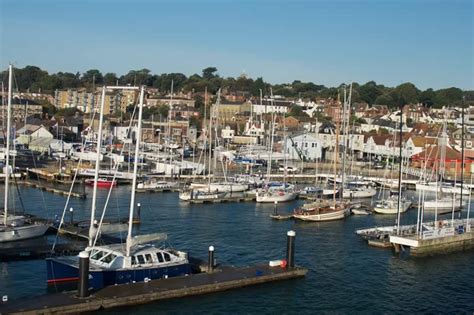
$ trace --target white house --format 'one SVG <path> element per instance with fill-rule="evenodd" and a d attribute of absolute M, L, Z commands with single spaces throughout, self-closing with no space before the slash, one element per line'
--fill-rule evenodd
<path fill-rule="evenodd" d="M 277 100 L 265 99 L 260 102 L 262 103 L 252 104 L 252 109 L 254 114 L 276 113 L 285 113 L 289 112 L 290 107 L 294 104 L 293 103 L 289 101 Z"/>
<path fill-rule="evenodd" d="M 232 141 L 235 135 L 235 130 L 233 130 L 230 126 L 226 126 L 225 128 L 221 130 L 221 137 L 225 140 Z"/>
<path fill-rule="evenodd" d="M 317 138 L 316 134 L 312 133 L 308 133 L 286 138 L 286 149 L 286 153 L 292 158 L 297 159 L 314 160 L 322 158 L 322 142 Z"/>

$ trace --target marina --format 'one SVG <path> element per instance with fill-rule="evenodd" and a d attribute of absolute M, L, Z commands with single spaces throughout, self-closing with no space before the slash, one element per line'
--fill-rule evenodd
<path fill-rule="evenodd" d="M 128 1 L 20 1 L 0 1 L 0 41 L 2 46 L 0 94 L 0 315 L 14 314 L 318 314 L 474 314 L 474 117 L 472 0 L 441 1 L 412 0 L 409 4 L 392 1 L 278 1 L 212 2 Z"/>
<path fill-rule="evenodd" d="M 152 193 L 140 195 L 137 200 L 141 205 L 142 223 L 134 228 L 144 232 L 156 231 L 159 226 L 166 225 L 166 231 L 180 248 L 189 249 L 192 255 L 203 256 L 209 244 L 216 245 L 216 257 L 219 265 L 247 266 L 285 257 L 284 236 L 287 230 L 294 229 L 297 235 L 295 259 L 298 265 L 305 266 L 308 270 L 304 281 L 274 284 L 241 290 L 202 296 L 195 298 L 186 297 L 179 299 L 189 311 L 198 304 L 211 306 L 224 311 L 215 305 L 216 298 L 231 303 L 238 296 L 240 301 L 250 303 L 257 297 L 272 296 L 278 300 L 286 290 L 294 291 L 291 295 L 302 295 L 310 289 L 321 297 L 338 303 L 338 309 L 345 310 L 356 309 L 363 311 L 360 301 L 367 301 L 366 294 L 373 294 L 380 297 L 371 301 L 381 310 L 398 310 L 398 303 L 387 303 L 388 295 L 378 292 L 375 283 L 387 286 L 389 280 L 408 281 L 399 287 L 400 299 L 414 310 L 418 308 L 446 311 L 462 310 L 473 302 L 468 296 L 449 297 L 450 304 L 443 296 L 443 283 L 434 275 L 450 272 L 459 273 L 460 277 L 455 276 L 455 286 L 461 288 L 470 284 L 466 276 L 472 272 L 467 262 L 473 258 L 473 252 L 468 250 L 434 257 L 430 259 L 401 258 L 388 249 L 372 249 L 353 232 L 365 226 L 393 226 L 394 215 L 351 216 L 342 221 L 316 223 L 287 220 L 273 220 L 269 217 L 274 213 L 274 204 L 239 203 L 225 204 L 194 204 L 178 201 L 177 193 Z M 29 260 L 2 263 L 1 283 L 6 284 L 1 295 L 8 295 L 9 302 L 21 298 L 32 298 L 46 293 L 45 264 L 40 260 Z M 74 209 L 75 220 L 85 220 L 89 215 L 90 199 L 73 199 L 71 205 Z M 41 194 L 46 194 L 53 207 L 60 209 L 65 199 L 61 196 L 25 187 L 32 200 L 41 199 Z M 148 305 L 134 307 L 137 312 L 148 312 L 158 305 L 163 310 L 175 310 L 175 303 L 164 300 Z M 330 304 L 315 305 L 311 299 L 303 298 L 299 303 L 289 306 L 291 312 L 303 308 L 321 309 Z M 283 216 L 291 213 L 302 201 L 278 204 L 278 213 Z M 416 217 L 416 211 L 410 210 L 402 215 L 402 225 L 411 224 Z M 121 203 L 126 200 L 123 196 L 128 186 L 117 186 L 115 198 Z M 420 295 L 427 303 L 411 304 L 411 299 L 406 292 Z M 338 292 L 342 285 L 358 292 L 348 299 L 346 295 Z M 423 288 L 428 282 L 432 283 L 431 292 L 440 292 L 435 301 Z M 332 271 L 335 265 L 343 268 L 341 272 L 333 273 L 331 279 L 325 278 L 325 273 Z M 410 274 L 421 268 L 426 271 L 415 274 L 409 282 L 405 275 Z M 97 199 L 105 202 L 106 191 L 100 190 Z M 391 278 L 381 279 L 375 274 L 389 273 Z M 243 239 L 241 234 L 252 234 L 252 241 Z M 123 216 L 129 210 L 122 206 L 119 216 Z M 365 283 L 354 281 L 349 282 L 345 279 L 361 279 L 365 279 Z M 367 278 L 366 268 L 371 270 L 374 275 Z M 276 302 L 270 309 L 281 307 L 282 303 Z M 329 292 L 324 292 L 335 283 L 336 287 Z M 28 279 L 28 286 L 22 286 L 23 279 Z M 332 255 L 334 251 L 339 254 L 336 261 Z M 282 235 L 277 238 L 269 238 L 268 235 Z M 118 307 L 114 312 L 127 312 Z M 85 188 L 89 195 L 91 188 Z M 160 202 L 159 210 L 155 205 Z M 408 196 L 414 199 L 416 195 Z"/>

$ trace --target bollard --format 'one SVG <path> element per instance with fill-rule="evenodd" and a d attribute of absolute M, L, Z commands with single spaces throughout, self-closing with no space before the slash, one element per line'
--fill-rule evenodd
<path fill-rule="evenodd" d="M 296 233 L 292 230 L 291 230 L 287 232 L 287 253 L 286 258 L 287 264 L 287 268 L 292 268 L 295 266 L 294 261 L 294 254 L 295 246 L 294 241 L 295 243 L 295 237 Z"/>
<path fill-rule="evenodd" d="M 89 281 L 89 252 L 83 251 L 79 253 L 79 278 L 78 291 L 78 295 L 80 298 L 84 298 L 88 296 L 89 294 L 88 290 L 89 286 L 88 279 Z"/>
<path fill-rule="evenodd" d="M 73 211 L 74 211 L 72 207 L 69 209 L 70 215 L 70 224 L 72 225 L 74 224 L 73 215 L 74 215 Z"/>
<path fill-rule="evenodd" d="M 277 204 L 278 206 L 278 201 L 274 201 L 274 215 L 278 215 Z"/>
<path fill-rule="evenodd" d="M 214 246 L 209 246 L 208 264 L 208 272 L 212 272 L 213 271 L 214 263 Z"/>

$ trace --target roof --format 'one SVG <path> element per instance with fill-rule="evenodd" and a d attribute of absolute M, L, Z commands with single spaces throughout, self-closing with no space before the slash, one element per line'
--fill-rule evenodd
<path fill-rule="evenodd" d="M 412 141 L 415 146 L 418 147 L 424 147 L 427 145 L 432 145 L 437 144 L 438 140 L 437 138 L 426 137 L 418 136 L 411 136 Z"/>
<path fill-rule="evenodd" d="M 392 136 L 387 134 L 388 135 L 372 135 L 372 138 L 375 144 L 380 145 L 385 145 L 387 139 L 388 139 Z"/>
<path fill-rule="evenodd" d="M 50 143 L 54 140 L 50 138 L 40 137 L 34 137 L 29 144 L 30 147 L 49 147 Z"/>
<path fill-rule="evenodd" d="M 425 150 L 413 156 L 412 155 L 412 159 L 424 160 L 439 161 L 441 156 L 441 146 L 437 145 L 433 146 L 430 146 Z M 461 161 L 461 157 L 462 157 L 460 152 L 454 149 L 449 146 L 446 146 L 445 161 L 454 161 L 456 160 Z"/>

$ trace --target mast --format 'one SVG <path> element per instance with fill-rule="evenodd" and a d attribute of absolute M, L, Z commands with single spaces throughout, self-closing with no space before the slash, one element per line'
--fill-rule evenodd
<path fill-rule="evenodd" d="M 210 190 L 211 173 L 211 169 L 212 157 L 211 159 L 212 151 L 212 127 L 213 113 L 215 109 L 214 107 L 213 109 L 211 104 L 209 116 L 210 114 L 209 123 L 209 152 L 208 171 L 208 190 Z M 206 98 L 207 96 L 207 87 L 206 89 Z"/>
<path fill-rule="evenodd" d="M 135 158 L 134 162 L 133 175 L 131 197 L 130 204 L 129 221 L 128 232 L 126 242 L 126 257 L 130 256 L 130 251 L 132 244 L 132 230 L 134 209 L 136 188 L 137 176 L 138 163 L 139 155 L 139 148 L 141 140 L 142 115 L 143 111 L 144 93 L 144 86 L 142 86 L 141 89 L 139 108 L 137 132 L 137 138 L 135 148 Z"/>
<path fill-rule="evenodd" d="M 95 166 L 94 184 L 93 191 L 92 201 L 91 216 L 89 231 L 89 246 L 93 246 L 93 241 L 95 237 L 96 231 L 94 227 L 94 223 L 96 207 L 97 193 L 97 185 L 99 174 L 100 160 L 102 141 L 103 113 L 105 101 L 106 91 L 106 87 L 103 85 L 102 92 L 100 109 L 99 122 L 97 144 L 96 150 L 97 150 Z"/>
<path fill-rule="evenodd" d="M 2 80 L 2 133 L 6 132 L 5 131 L 5 101 L 5 97 L 4 84 Z"/>
<path fill-rule="evenodd" d="M 464 173 L 465 163 L 464 159 L 465 159 L 464 138 L 464 118 L 465 96 L 463 96 L 462 103 L 461 124 L 462 124 L 461 139 L 461 184 L 460 205 L 460 210 L 458 213 L 458 218 L 461 218 L 461 213 L 463 206 L 463 191 Z"/>
<path fill-rule="evenodd" d="M 346 116 L 346 111 L 348 100 L 346 93 L 346 89 L 344 86 L 344 93 L 343 114 L 343 118 L 342 122 L 343 122 L 342 126 L 343 130 L 343 139 L 344 145 L 343 149 L 342 172 L 341 184 L 340 193 L 340 197 L 342 200 L 344 191 L 345 179 L 346 159 L 347 147 L 346 149 L 347 139 Z"/>
<path fill-rule="evenodd" d="M 4 192 L 5 190 L 4 205 L 4 225 L 8 224 L 7 223 L 8 207 L 8 192 L 10 172 L 9 168 L 10 148 L 10 138 L 11 110 L 12 88 L 12 74 L 13 70 L 12 65 L 9 65 L 8 93 L 7 114 L 7 128 L 6 137 L 7 137 L 5 157 L 5 167 L 6 171 L 5 178 L 5 185 Z"/>
<path fill-rule="evenodd" d="M 399 137 L 399 173 L 398 190 L 397 211 L 397 235 L 401 234 L 400 233 L 400 225 L 401 203 L 401 195 L 402 167 L 402 127 L 403 119 L 402 121 L 403 113 L 403 106 L 404 105 L 400 106 L 400 116 Z"/>

